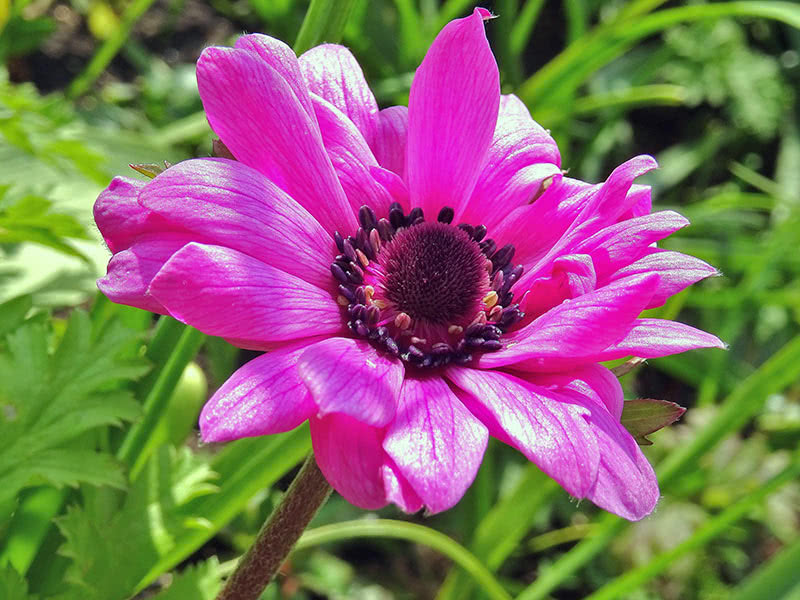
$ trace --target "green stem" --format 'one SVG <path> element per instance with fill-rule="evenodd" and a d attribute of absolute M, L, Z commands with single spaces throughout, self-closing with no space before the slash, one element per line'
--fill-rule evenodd
<path fill-rule="evenodd" d="M 495 600 L 510 600 L 510 596 L 479 559 L 462 546 L 438 531 L 413 523 L 383 519 L 349 521 L 321 527 L 309 531 L 302 537 L 297 545 L 298 550 L 315 546 L 325 543 L 354 538 L 389 538 L 402 539 L 425 545 L 446 555 L 472 575 L 489 597 Z"/>
<path fill-rule="evenodd" d="M 347 21 L 356 4 L 356 0 L 312 0 L 297 37 L 294 47 L 295 52 L 299 55 L 312 47 L 324 42 L 335 43 L 340 41 Z"/>
<path fill-rule="evenodd" d="M 187 326 L 183 331 L 178 341 L 144 401 L 144 416 L 141 422 L 131 429 L 122 444 L 118 453 L 118 458 L 130 466 L 131 479 L 134 479 L 145 463 L 149 442 L 164 412 L 177 383 L 186 366 L 195 356 L 205 340 L 205 335 L 197 330 Z"/>
<path fill-rule="evenodd" d="M 330 495 L 332 489 L 317 465 L 311 453 L 281 501 L 259 532 L 255 541 L 237 565 L 233 574 L 228 580 L 225 587 L 216 600 L 257 600 L 266 586 L 272 579 L 311 520 Z"/>

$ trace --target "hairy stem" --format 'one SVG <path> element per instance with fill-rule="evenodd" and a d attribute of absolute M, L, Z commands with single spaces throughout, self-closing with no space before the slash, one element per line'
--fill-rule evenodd
<path fill-rule="evenodd" d="M 216 600 L 257 600 L 266 586 L 272 579 L 311 520 L 330 495 L 332 489 L 319 469 L 313 455 L 310 454 L 281 501 L 260 530 L 255 541 L 239 562 L 233 574 Z"/>

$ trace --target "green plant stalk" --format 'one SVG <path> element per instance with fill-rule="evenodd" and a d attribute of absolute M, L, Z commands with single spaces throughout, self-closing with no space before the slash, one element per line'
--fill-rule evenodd
<path fill-rule="evenodd" d="M 194 328 L 186 326 L 144 402 L 144 415 L 142 421 L 130 429 L 117 454 L 119 459 L 130 466 L 130 479 L 134 479 L 146 462 L 147 454 L 152 436 L 165 412 L 166 406 L 185 367 L 195 356 L 205 340 L 205 335 Z"/>
<path fill-rule="evenodd" d="M 800 538 L 782 550 L 736 588 L 730 600 L 762 600 L 764 596 L 764 590 L 769 590 L 770 598 L 782 598 L 800 584 L 800 578 L 797 567 L 800 563 Z"/>
<path fill-rule="evenodd" d="M 492 574 L 475 555 L 447 536 L 433 529 L 414 523 L 384 519 L 360 520 L 339 523 L 310 530 L 302 536 L 296 547 L 296 551 L 326 543 L 356 538 L 391 538 L 408 540 L 434 549 L 446 555 L 472 576 L 490 598 L 497 600 L 510 600 L 510 596 Z"/>
<path fill-rule="evenodd" d="M 294 51 L 299 55 L 312 47 L 324 42 L 336 43 L 340 41 L 347 21 L 356 3 L 356 0 L 312 0 L 301 27 L 294 45 Z"/>
<path fill-rule="evenodd" d="M 514 550 L 530 528 L 535 514 L 560 491 L 559 486 L 532 464 L 527 466 L 525 472 L 513 490 L 489 511 L 476 528 L 474 537 L 470 545 L 470 549 L 490 570 L 496 570 Z M 463 569 L 453 568 L 437 594 L 437 600 L 457 600 L 468 596 L 472 583 Z"/>
<path fill-rule="evenodd" d="M 133 0 L 127 7 L 121 17 L 118 27 L 109 38 L 105 40 L 99 49 L 94 55 L 84 70 L 69 86 L 66 92 L 68 98 L 78 97 L 87 91 L 117 54 L 129 36 L 136 23 L 152 4 L 154 0 Z"/>
<path fill-rule="evenodd" d="M 0 553 L 0 568 L 10 564 L 20 576 L 26 574 L 51 526 L 53 518 L 61 509 L 69 493 L 67 489 L 59 489 L 48 486 L 41 486 L 27 494 L 20 504 L 8 529 L 4 535 L 6 542 Z"/>
<path fill-rule="evenodd" d="M 614 580 L 587 598 L 593 600 L 608 600 L 624 597 L 650 579 L 667 569 L 674 561 L 688 553 L 706 544 L 740 519 L 744 517 L 771 494 L 782 486 L 800 475 L 800 452 L 796 452 L 791 463 L 780 473 L 748 494 L 702 526 L 690 537 L 670 550 L 659 555 L 646 564 L 628 572 Z M 774 597 L 772 589 L 769 597 Z"/>
<path fill-rule="evenodd" d="M 307 526 L 331 494 L 332 489 L 319 468 L 311 453 L 280 502 L 259 532 L 254 542 L 238 563 L 235 570 L 218 596 L 216 600 L 257 600 L 267 585 L 274 577 Z"/>
<path fill-rule="evenodd" d="M 727 436 L 741 429 L 763 406 L 767 396 L 783 389 L 800 377 L 800 336 L 785 345 L 738 386 L 722 404 L 720 412 L 710 424 L 702 429 L 690 443 L 679 448 L 664 459 L 657 469 L 660 485 L 664 491 L 690 466 Z M 520 595 L 516 600 L 543 600 L 567 578 L 577 571 L 597 555 L 627 526 L 628 522 L 611 514 L 606 514 L 600 520 L 590 538 L 585 539 L 555 562 L 548 571 L 541 576 Z"/>

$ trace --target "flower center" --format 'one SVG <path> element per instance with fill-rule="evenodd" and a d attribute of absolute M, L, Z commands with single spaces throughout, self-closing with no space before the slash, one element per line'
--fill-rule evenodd
<path fill-rule="evenodd" d="M 421 208 L 414 208 L 406 215 L 399 204 L 393 203 L 387 217 L 379 219 L 369 207 L 363 206 L 359 212 L 360 227 L 354 235 L 343 238 L 337 231 L 335 241 L 340 253 L 331 266 L 331 272 L 339 284 L 339 304 L 347 307 L 348 327 L 357 335 L 410 364 L 422 367 L 438 367 L 452 362 L 463 363 L 471 361 L 474 353 L 498 350 L 502 347 L 500 336 L 523 316 L 510 289 L 524 271 L 520 265 L 512 266 L 514 249 L 511 244 L 498 249 L 495 240 L 485 239 L 486 227 L 466 224 L 452 225 L 453 209 L 444 207 L 435 222 L 426 222 Z"/>
<path fill-rule="evenodd" d="M 478 308 L 478 304 L 488 291 L 489 283 L 485 257 L 476 243 L 464 230 L 439 222 L 427 222 L 403 230 L 397 234 L 380 255 L 378 264 L 384 273 L 383 282 L 386 298 L 412 319 L 440 325 L 462 322 L 466 319 L 472 320 Z"/>

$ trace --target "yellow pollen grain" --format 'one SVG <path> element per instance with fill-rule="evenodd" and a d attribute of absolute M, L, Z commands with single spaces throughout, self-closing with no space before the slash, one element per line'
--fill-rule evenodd
<path fill-rule="evenodd" d="M 388 306 L 387 303 L 382 300 L 378 299 L 371 301 L 371 304 L 381 310 L 385 309 Z"/>
<path fill-rule="evenodd" d="M 394 322 L 395 326 L 402 330 L 405 330 L 409 328 L 411 324 L 411 318 L 406 313 L 402 312 L 395 317 Z"/>
<path fill-rule="evenodd" d="M 427 340 L 423 338 L 415 337 L 417 336 L 412 336 L 410 340 L 411 343 L 417 345 L 423 345 L 427 344 Z"/>
<path fill-rule="evenodd" d="M 369 261 L 365 254 L 359 249 L 356 249 L 355 251 L 358 259 L 362 266 L 366 268 L 369 265 Z"/>
<path fill-rule="evenodd" d="M 366 285 L 364 289 L 366 300 L 368 304 L 371 302 L 374 295 L 375 291 L 374 287 L 370 285 Z"/>
<path fill-rule="evenodd" d="M 484 297 L 482 301 L 488 308 L 492 308 L 497 304 L 498 300 L 498 295 L 496 291 L 492 290 Z"/>
<path fill-rule="evenodd" d="M 493 320 L 497 318 L 498 318 L 502 311 L 503 310 L 501 306 L 497 305 L 491 309 L 491 310 L 489 314 L 489 319 Z"/>
<path fill-rule="evenodd" d="M 451 335 L 459 335 L 464 332 L 463 331 L 463 327 L 456 325 L 450 325 L 448 329 L 448 333 Z"/>
<path fill-rule="evenodd" d="M 349 301 L 344 296 L 340 295 L 337 298 L 337 303 L 341 306 L 347 306 L 349 305 Z"/>

